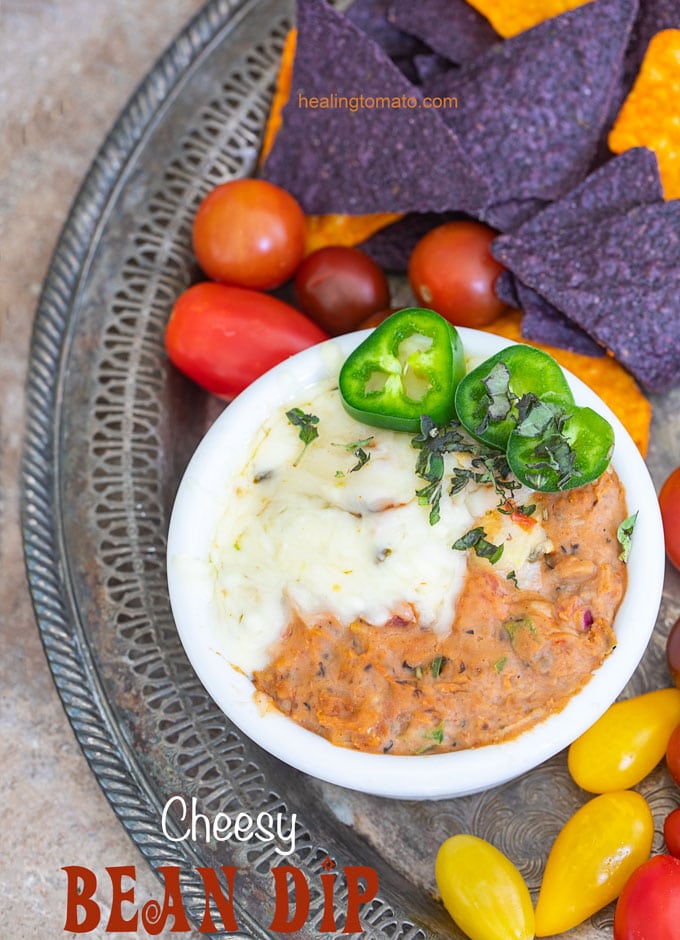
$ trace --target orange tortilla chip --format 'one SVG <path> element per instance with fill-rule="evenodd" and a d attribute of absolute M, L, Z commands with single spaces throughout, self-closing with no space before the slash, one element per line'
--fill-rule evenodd
<path fill-rule="evenodd" d="M 647 453 L 652 412 L 651 404 L 641 391 L 632 376 L 611 356 L 590 357 L 549 346 L 531 343 L 552 355 L 560 364 L 587 384 L 614 412 L 626 428 L 644 457 Z M 511 311 L 484 329 L 516 342 L 528 342 L 520 334 L 521 312 Z"/>
<path fill-rule="evenodd" d="M 374 213 L 363 215 L 344 215 L 340 214 L 318 215 L 311 215 L 306 217 L 306 238 L 305 253 L 308 254 L 313 251 L 329 245 L 354 246 L 364 241 L 380 229 L 402 218 L 402 213 Z"/>
<path fill-rule="evenodd" d="M 488 20 L 499 35 L 506 39 L 528 29 L 546 20 L 583 5 L 590 0 L 468 0 L 468 3 Z"/>
<path fill-rule="evenodd" d="M 259 159 L 260 165 L 264 162 L 270 151 L 277 133 L 282 123 L 282 111 L 289 98 L 293 71 L 293 65 L 297 42 L 297 29 L 292 27 L 285 38 L 272 104 L 263 136 L 263 142 Z"/>
<path fill-rule="evenodd" d="M 669 200 L 680 197 L 680 29 L 669 29 L 657 33 L 650 42 L 635 83 L 623 105 L 609 135 L 608 142 L 610 149 L 617 154 L 640 145 L 656 152 L 665 197 Z"/>

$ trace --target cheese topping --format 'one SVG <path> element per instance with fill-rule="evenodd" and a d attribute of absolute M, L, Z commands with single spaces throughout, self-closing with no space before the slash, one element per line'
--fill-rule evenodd
<path fill-rule="evenodd" d="M 505 548 L 494 569 L 504 576 L 511 575 L 522 589 L 531 587 L 538 574 L 537 557 L 552 549 L 539 519 L 526 528 L 496 510 L 500 498 L 491 485 L 470 484 L 454 497 L 447 496 L 448 482 L 455 466 L 469 467 L 469 454 L 446 454 L 440 521 L 431 526 L 428 506 L 421 504 L 415 492 L 427 484 L 414 473 L 417 456 L 411 435 L 368 427 L 347 416 L 333 381 L 314 386 L 307 399 L 284 407 L 259 432 L 252 453 L 237 477 L 230 481 L 226 512 L 218 522 L 209 561 L 214 571 L 219 620 L 230 633 L 231 663 L 249 674 L 267 665 L 269 651 L 296 614 L 308 625 L 329 615 L 345 626 L 359 619 L 378 627 L 401 615 L 443 635 L 450 630 L 468 564 L 468 552 L 453 550 L 451 545 L 476 525 L 484 525 L 488 538 Z M 318 417 L 318 437 L 306 446 L 285 414 L 292 406 Z M 531 502 L 528 490 L 515 492 L 516 503 Z"/>

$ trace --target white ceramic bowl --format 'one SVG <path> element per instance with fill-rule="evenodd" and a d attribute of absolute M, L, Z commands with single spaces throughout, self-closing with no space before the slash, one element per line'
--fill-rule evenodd
<path fill-rule="evenodd" d="M 660 602 L 664 568 L 663 534 L 655 489 L 637 447 L 611 410 L 577 378 L 568 375 L 577 403 L 593 407 L 611 422 L 617 435 L 613 464 L 626 489 L 629 512 L 639 511 L 628 567 L 628 588 L 615 620 L 617 646 L 585 686 L 561 711 L 511 741 L 444 754 L 412 756 L 376 755 L 337 747 L 273 709 L 263 710 L 254 702 L 254 686 L 247 677 L 229 665 L 230 652 L 216 622 L 211 601 L 213 587 L 207 559 L 217 520 L 224 509 L 225 482 L 248 459 L 249 443 L 261 423 L 281 405 L 302 396 L 305 390 L 336 368 L 339 357 L 346 355 L 367 335 L 367 331 L 334 339 L 298 354 L 267 373 L 239 396 L 214 423 L 196 450 L 179 487 L 170 523 L 167 564 L 171 605 L 181 640 L 193 667 L 213 699 L 234 724 L 265 750 L 300 770 L 334 784 L 382 796 L 406 799 L 438 799 L 464 795 L 494 787 L 535 767 L 565 747 L 590 726 L 618 696 L 639 663 L 654 627 Z M 467 356 L 483 359 L 510 343 L 484 332 L 460 329 Z"/>

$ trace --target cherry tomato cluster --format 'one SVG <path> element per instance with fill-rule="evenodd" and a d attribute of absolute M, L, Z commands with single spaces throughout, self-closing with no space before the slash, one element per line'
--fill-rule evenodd
<path fill-rule="evenodd" d="M 472 940 L 491 940 L 508 937 L 524 940 L 566 932 L 617 899 L 613 940 L 668 940 L 680 936 L 680 806 L 665 819 L 664 832 L 667 853 L 651 857 L 655 821 L 646 799 L 633 788 L 664 758 L 671 776 L 680 787 L 680 688 L 667 688 L 647 693 L 615 704 L 569 748 L 568 767 L 576 784 L 595 795 L 577 810 L 560 831 L 549 853 L 535 910 L 527 902 L 528 890 L 511 862 L 493 847 L 472 836 L 455 835 L 442 844 L 436 859 L 435 873 L 440 895 L 451 916 Z M 671 632 L 673 656 L 680 650 L 680 620 Z"/>
<path fill-rule="evenodd" d="M 194 252 L 200 268 L 210 280 L 193 285 L 178 298 L 168 324 L 165 341 L 170 361 L 198 384 L 218 396 L 231 399 L 269 368 L 291 355 L 330 336 L 377 325 L 391 313 L 389 283 L 383 270 L 365 253 L 354 247 L 330 245 L 305 255 L 306 226 L 304 213 L 296 200 L 284 190 L 262 179 L 238 179 L 218 186 L 205 197 L 197 210 L 192 231 Z M 418 299 L 458 325 L 480 326 L 495 318 L 503 308 L 493 291 L 494 280 L 501 269 L 488 250 L 495 233 L 477 222 L 452 222 L 433 230 L 415 248 L 408 273 Z M 292 282 L 295 306 L 267 293 Z"/>

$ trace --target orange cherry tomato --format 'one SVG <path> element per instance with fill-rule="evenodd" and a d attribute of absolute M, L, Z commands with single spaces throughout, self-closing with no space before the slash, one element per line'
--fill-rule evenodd
<path fill-rule="evenodd" d="M 633 787 L 648 775 L 663 758 L 672 732 L 680 722 L 680 689 L 668 688 L 653 691 L 615 703 L 585 732 L 571 744 L 568 754 L 568 767 L 575 782 L 584 789 L 596 793 Z"/>
<path fill-rule="evenodd" d="M 491 254 L 489 248 L 496 235 L 492 229 L 474 221 L 453 221 L 434 228 L 417 243 L 411 255 L 408 267 L 408 276 L 412 289 L 420 303 L 437 311 L 455 325 L 475 328 L 490 324 L 504 311 L 505 305 L 496 295 L 494 289 L 495 280 L 504 268 Z"/>
<path fill-rule="evenodd" d="M 175 366 L 208 391 L 230 400 L 266 371 L 288 357 L 327 338 L 327 334 L 298 311 L 272 296 L 243 288 L 206 282 L 189 287 L 177 300 L 166 328 L 165 343 L 168 356 Z"/>
<path fill-rule="evenodd" d="M 444 841 L 438 851 L 435 864 L 436 883 L 445 907 L 452 918 L 471 940 L 531 940 L 534 936 L 534 914 L 529 890 L 520 873 L 511 861 L 488 841 L 472 835 L 458 833 Z"/>
<path fill-rule="evenodd" d="M 213 280 L 261 290 L 269 290 L 282 284 L 291 278 L 303 257 L 305 240 L 305 221 L 303 211 L 295 199 L 283 189 L 265 180 L 245 178 L 231 181 L 218 186 L 205 197 L 196 214 L 193 226 L 193 246 L 198 263 L 207 276 Z"/>
<path fill-rule="evenodd" d="M 614 900 L 621 892 L 630 876 L 650 855 L 654 832 L 653 816 L 645 799 L 637 791 L 624 790 L 602 794 L 592 799 L 577 810 L 559 833 L 549 853 L 535 911 L 535 931 L 537 937 L 551 936 L 571 929 Z"/>
<path fill-rule="evenodd" d="M 659 494 L 659 501 L 663 524 L 666 553 L 669 559 L 676 568 L 680 569 L 680 466 L 672 472 L 663 485 Z"/>

